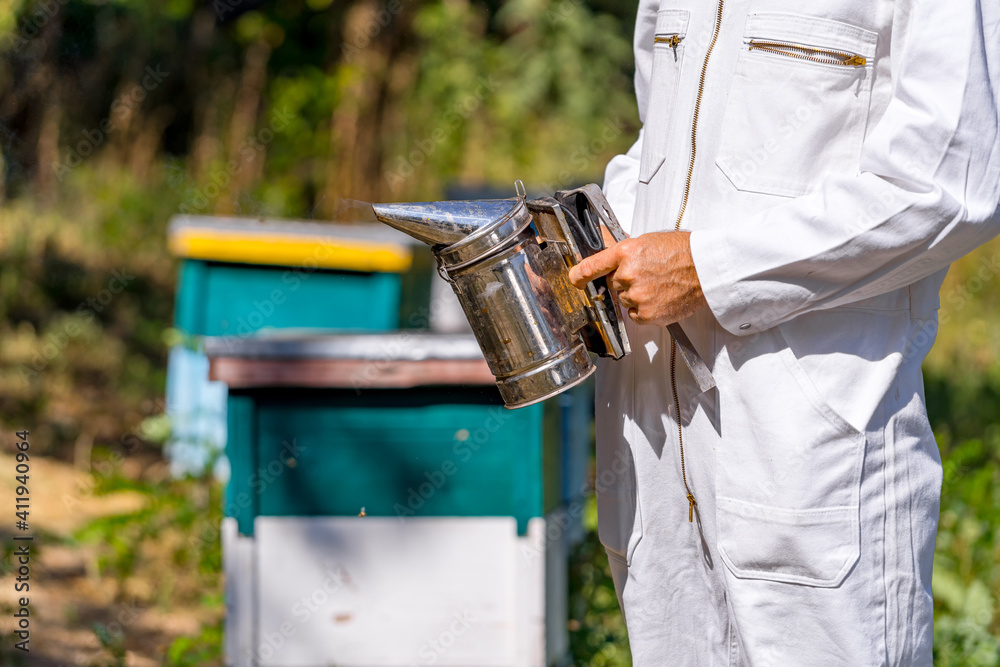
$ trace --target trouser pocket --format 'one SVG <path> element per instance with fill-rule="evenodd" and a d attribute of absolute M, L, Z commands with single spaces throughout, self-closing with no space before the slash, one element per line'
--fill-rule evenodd
<path fill-rule="evenodd" d="M 731 336 L 728 347 L 730 366 L 719 383 L 723 442 L 717 457 L 718 534 L 720 555 L 734 576 L 826 587 L 837 586 L 858 559 L 860 546 L 859 499 L 865 437 L 831 408 L 816 389 L 783 338 L 777 327 L 748 342 Z"/>

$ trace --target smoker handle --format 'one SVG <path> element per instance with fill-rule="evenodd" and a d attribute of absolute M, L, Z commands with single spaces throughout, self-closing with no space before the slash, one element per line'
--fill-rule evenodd
<path fill-rule="evenodd" d="M 601 189 L 598 185 L 592 183 L 570 192 L 579 192 L 583 194 L 590 203 L 593 209 L 597 212 L 599 220 L 609 231 L 617 243 L 629 237 L 622 228 Z"/>
<path fill-rule="evenodd" d="M 717 385 L 710 370 L 702 359 L 679 323 L 674 322 L 666 327 L 678 348 L 681 357 L 687 366 L 695 380 L 701 392 L 709 391 Z M 586 197 L 598 215 L 600 221 L 609 231 L 616 242 L 622 241 L 628 237 L 618 221 L 610 205 L 599 186 L 592 183 L 576 190 Z"/>
<path fill-rule="evenodd" d="M 679 352 L 695 380 L 701 392 L 706 392 L 717 386 L 711 372 L 694 347 L 679 323 L 675 322 L 666 327 L 676 344 Z"/>

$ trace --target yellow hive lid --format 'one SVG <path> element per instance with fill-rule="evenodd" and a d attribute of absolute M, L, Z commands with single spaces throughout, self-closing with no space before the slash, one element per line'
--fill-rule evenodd
<path fill-rule="evenodd" d="M 368 272 L 405 272 L 412 264 L 412 239 L 383 225 L 281 220 L 258 218 L 233 218 L 183 215 L 172 218 L 168 230 L 168 247 L 174 255 L 186 258 L 222 262 L 335 269 Z"/>

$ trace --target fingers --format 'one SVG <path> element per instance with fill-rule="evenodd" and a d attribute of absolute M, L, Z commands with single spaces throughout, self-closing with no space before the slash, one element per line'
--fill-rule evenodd
<path fill-rule="evenodd" d="M 618 292 L 618 298 L 619 302 L 624 308 L 631 309 L 638 308 L 638 303 L 630 298 L 627 292 Z"/>
<path fill-rule="evenodd" d="M 627 292 L 619 292 L 617 296 L 619 302 L 631 320 L 637 324 L 644 324 L 648 322 L 648 318 L 640 316 L 640 304 L 633 300 Z"/>
<path fill-rule="evenodd" d="M 649 318 L 650 317 L 644 316 L 649 313 L 641 313 L 641 308 L 639 305 L 622 298 L 621 302 L 623 307 L 627 309 L 626 312 L 629 318 L 637 324 L 642 325 L 652 322 Z"/>
<path fill-rule="evenodd" d="M 620 248 L 621 243 L 584 259 L 578 264 L 569 270 L 569 281 L 578 288 L 583 289 L 587 283 L 596 278 L 609 274 L 617 268 L 621 260 Z"/>
<path fill-rule="evenodd" d="M 633 288 L 617 293 L 617 299 L 625 314 L 635 323 L 639 325 L 660 325 L 662 317 L 656 307 L 646 295 L 646 290 Z"/>
<path fill-rule="evenodd" d="M 635 323 L 639 325 L 654 324 L 660 325 L 658 321 L 648 316 L 648 312 L 644 314 L 640 312 L 640 306 L 635 305 L 628 307 L 626 312 L 629 318 Z"/>
<path fill-rule="evenodd" d="M 614 292 L 619 293 L 623 292 L 629 289 L 631 281 L 619 277 L 619 272 L 617 269 L 609 274 L 608 275 L 608 285 Z"/>

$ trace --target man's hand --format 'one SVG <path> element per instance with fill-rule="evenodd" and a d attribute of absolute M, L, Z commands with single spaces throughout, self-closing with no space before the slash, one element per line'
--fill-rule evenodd
<path fill-rule="evenodd" d="M 655 232 L 627 239 L 599 253 L 587 258 L 569 271 L 569 280 L 581 290 L 587 282 L 604 275 L 613 274 L 610 281 L 611 288 L 618 292 L 618 297 L 623 306 L 627 308 L 629 317 L 636 323 L 663 326 L 684 319 L 706 304 L 690 251 L 689 232 Z"/>

